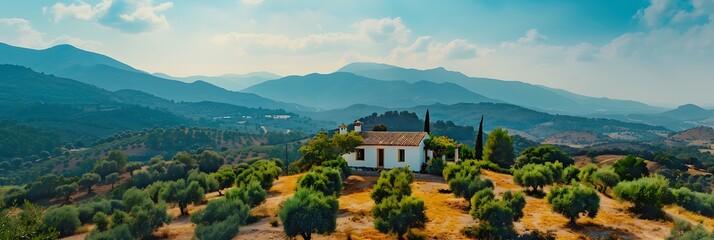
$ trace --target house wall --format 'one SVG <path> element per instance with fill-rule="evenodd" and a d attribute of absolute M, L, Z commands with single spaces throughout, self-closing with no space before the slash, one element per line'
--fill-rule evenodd
<path fill-rule="evenodd" d="M 355 152 L 343 155 L 343 157 L 351 167 L 366 167 L 377 168 L 377 149 L 384 149 L 384 168 L 391 169 L 400 167 L 409 166 L 412 171 L 420 171 L 422 164 L 426 163 L 426 158 L 424 150 L 424 143 L 423 139 L 419 146 L 362 146 L 356 147 L 365 149 L 365 160 L 361 161 L 355 160 L 356 156 Z M 398 162 L 398 149 L 405 149 L 405 162 Z"/>

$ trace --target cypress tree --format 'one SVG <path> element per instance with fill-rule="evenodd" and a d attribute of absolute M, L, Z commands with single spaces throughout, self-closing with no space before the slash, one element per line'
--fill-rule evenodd
<path fill-rule="evenodd" d="M 425 118 L 424 123 L 424 132 L 427 132 L 425 133 L 430 134 L 430 127 L 429 122 L 430 124 L 429 110 L 427 109 Z"/>
<path fill-rule="evenodd" d="M 483 114 L 482 116 L 476 138 L 475 143 L 474 150 L 475 150 L 474 154 L 474 158 L 479 160 L 483 160 L 483 148 L 484 150 L 483 143 Z"/>

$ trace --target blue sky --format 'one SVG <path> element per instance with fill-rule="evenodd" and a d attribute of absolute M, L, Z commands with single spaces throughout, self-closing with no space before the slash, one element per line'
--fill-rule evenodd
<path fill-rule="evenodd" d="M 166 73 L 174 76 L 207 75 L 268 71 L 283 75 L 331 72 L 348 63 L 358 61 L 382 62 L 410 68 L 432 68 L 442 66 L 472 76 L 516 80 L 558 88 L 592 96 L 639 100 L 654 104 L 671 106 L 686 103 L 714 106 L 712 70 L 714 63 L 714 0 L 593 0 L 413 1 L 317 1 L 227 0 L 210 1 L 170 0 L 45 0 L 5 2 L 0 10 L 0 41 L 19 46 L 40 49 L 68 42 L 81 48 L 106 54 L 145 71 Z"/>

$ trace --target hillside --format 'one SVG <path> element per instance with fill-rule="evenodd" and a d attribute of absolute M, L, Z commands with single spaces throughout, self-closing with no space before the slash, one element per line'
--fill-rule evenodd
<path fill-rule="evenodd" d="M 683 131 L 671 136 L 671 139 L 690 141 L 694 141 L 698 140 L 703 141 L 714 141 L 714 128 L 708 127 L 698 127 Z"/>
<path fill-rule="evenodd" d="M 118 131 L 135 130 L 157 126 L 196 125 L 223 126 L 243 129 L 247 131 L 258 132 L 262 126 L 271 131 L 290 129 L 311 132 L 331 125 L 318 121 L 313 121 L 282 110 L 259 109 L 212 102 L 174 102 L 135 90 L 123 90 L 112 92 L 70 79 L 41 74 L 24 67 L 0 64 L 0 118 L 19 120 L 34 126 L 58 131 L 66 140 L 74 141 L 79 140 L 90 142 L 114 133 Z M 289 119 L 276 120 L 263 117 L 267 115 L 289 115 Z"/>
<path fill-rule="evenodd" d="M 534 230 L 553 233 L 559 239 L 596 239 L 610 237 L 617 239 L 663 239 L 668 236 L 674 224 L 670 221 L 648 220 L 638 218 L 628 211 L 629 204 L 618 201 L 598 193 L 601 199 L 600 210 L 595 218 L 584 217 L 578 220 L 578 227 L 568 227 L 566 218 L 551 211 L 549 204 L 543 198 L 526 197 L 525 215 L 519 222 L 515 222 L 516 230 L 521 233 Z M 478 224 L 468 213 L 466 201 L 449 193 L 443 193 L 439 190 L 448 189 L 448 185 L 439 177 L 424 175 L 417 175 L 413 187 L 413 195 L 425 200 L 426 214 L 429 220 L 423 232 L 431 239 L 467 239 L 459 232 L 462 228 Z M 353 239 L 393 239 L 395 237 L 378 232 L 372 225 L 371 209 L 374 204 L 369 194 L 377 180 L 376 176 L 371 175 L 349 176 L 342 194 L 339 199 L 340 207 L 337 219 L 337 228 L 335 233 L 329 235 L 313 234 L 313 239 L 345 239 L 348 235 Z M 269 222 L 275 218 L 281 203 L 293 194 L 299 175 L 279 177 L 270 189 L 266 202 L 250 210 L 252 214 L 261 218 L 255 223 L 240 227 L 240 232 L 232 239 L 278 239 L 284 237 L 282 226 L 272 227 Z M 154 235 L 171 239 L 191 239 L 196 226 L 190 223 L 186 217 L 179 217 L 173 214 L 175 219 L 172 223 L 157 230 Z M 508 190 L 523 190 L 513 183 L 512 176 L 484 170 L 483 177 L 492 180 L 496 187 L 493 192 L 498 195 Z M 702 222 L 707 229 L 714 229 L 714 219 L 697 215 L 675 206 L 665 207 L 666 214 L 694 222 Z M 190 208 L 191 213 L 204 208 L 204 204 Z M 208 199 L 216 199 L 215 194 L 210 192 Z M 176 208 L 169 211 L 175 213 Z"/>
<path fill-rule="evenodd" d="M 646 124 L 623 122 L 615 120 L 555 115 L 541 112 L 509 104 L 495 103 L 462 103 L 458 104 L 448 105 L 439 104 L 420 106 L 409 108 L 386 108 L 363 105 L 357 105 L 342 109 L 305 114 L 314 119 L 328 120 L 349 123 L 359 118 L 373 113 L 391 111 L 407 111 L 422 114 L 429 110 L 432 121 L 441 120 L 452 121 L 456 124 L 476 127 L 482 114 L 485 118 L 484 123 L 484 129 L 491 130 L 499 127 L 522 131 L 539 140 L 543 140 L 560 132 L 569 131 L 586 131 L 606 135 L 614 134 L 632 136 L 633 140 L 663 140 L 669 131 L 665 128 Z"/>
<path fill-rule="evenodd" d="M 425 81 L 418 81 L 409 83 L 404 81 L 382 81 L 360 76 L 350 73 L 339 72 L 328 74 L 311 74 L 304 76 L 291 76 L 276 80 L 268 81 L 248 88 L 243 91 L 256 94 L 280 101 L 290 101 L 303 105 L 312 106 L 324 109 L 331 109 L 342 108 L 357 104 L 379 105 L 385 107 L 410 107 L 421 105 L 438 103 L 451 104 L 465 102 L 471 103 L 486 102 L 500 102 L 474 93 L 453 83 L 437 83 Z"/>
<path fill-rule="evenodd" d="M 171 100 L 196 102 L 201 101 L 211 101 L 251 107 L 259 107 L 273 109 L 300 110 L 310 111 L 310 108 L 293 104 L 278 102 L 253 94 L 230 91 L 201 81 L 192 83 L 188 83 L 160 78 L 132 68 L 127 65 L 106 56 L 86 51 L 67 45 L 62 45 L 42 50 L 36 50 L 23 48 L 2 44 L 0 48 L 0 64 L 11 64 L 29 67 L 38 71 L 73 79 L 112 91 L 127 89 L 139 90 L 159 97 Z"/>
<path fill-rule="evenodd" d="M 564 90 L 550 88 L 517 81 L 506 81 L 494 79 L 469 77 L 459 72 L 450 71 L 440 67 L 425 70 L 401 68 L 384 64 L 364 63 L 352 63 L 336 71 L 339 72 L 350 72 L 358 75 L 381 80 L 401 80 L 411 82 L 426 80 L 438 83 L 448 82 L 457 84 L 471 91 L 493 99 L 497 99 L 509 103 L 552 113 L 579 115 L 604 112 L 613 113 L 629 113 L 642 112 L 655 113 L 663 110 L 663 109 L 632 101 L 589 97 L 568 92 Z"/>

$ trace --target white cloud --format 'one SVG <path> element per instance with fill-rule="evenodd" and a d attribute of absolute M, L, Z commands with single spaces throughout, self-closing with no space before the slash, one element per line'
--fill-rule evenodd
<path fill-rule="evenodd" d="M 241 0 L 242 3 L 248 5 L 258 5 L 262 3 L 264 1 L 262 0 Z"/>
<path fill-rule="evenodd" d="M 45 48 L 60 44 L 71 44 L 84 49 L 91 50 L 97 50 L 101 45 L 101 43 L 89 40 L 84 40 L 64 35 L 54 38 L 49 40 L 45 39 L 45 34 L 33 28 L 30 22 L 25 19 L 19 18 L 0 18 L 0 42 L 2 42 L 17 46 L 29 48 Z"/>
<path fill-rule="evenodd" d="M 19 18 L 0 18 L 0 41 L 10 44 L 15 45 L 26 47 L 31 47 L 35 48 L 40 47 L 44 47 L 44 42 L 42 34 L 38 31 L 32 28 L 31 24 L 27 20 Z"/>
<path fill-rule="evenodd" d="M 389 57 L 391 61 L 399 62 L 414 61 L 433 61 L 466 59 L 475 58 L 480 50 L 474 45 L 463 39 L 455 39 L 445 43 L 434 40 L 431 36 L 420 36 L 410 46 L 398 46 L 392 50 Z"/>
<path fill-rule="evenodd" d="M 405 26 L 400 17 L 395 18 L 369 19 L 366 19 L 354 25 L 358 30 L 358 33 L 363 35 L 375 42 L 382 42 L 388 40 L 394 40 L 400 42 L 405 42 L 408 38 L 411 30 Z"/>
<path fill-rule="evenodd" d="M 341 51 L 348 47 L 366 46 L 372 44 L 380 45 L 381 44 L 388 45 L 405 40 L 408 36 L 410 30 L 402 23 L 400 18 L 384 18 L 380 19 L 366 19 L 351 26 L 356 30 L 353 32 L 336 32 L 309 34 L 305 36 L 293 37 L 284 34 L 262 33 L 253 33 L 231 32 L 223 34 L 213 35 L 212 42 L 222 45 L 228 45 L 238 47 L 240 52 L 256 52 L 263 53 L 267 52 L 290 53 L 300 52 L 301 53 L 313 53 L 337 50 Z M 291 52 L 280 52 L 286 50 Z"/>
<path fill-rule="evenodd" d="M 68 5 L 61 3 L 54 4 L 49 10 L 54 16 L 55 23 L 67 18 L 72 18 L 77 20 L 97 22 L 102 25 L 118 29 L 125 32 L 132 33 L 148 32 L 159 29 L 167 29 L 170 25 L 165 16 L 160 13 L 173 7 L 173 2 L 165 2 L 155 5 L 153 0 L 102 0 L 101 2 L 93 6 L 83 1 L 79 1 Z"/>

